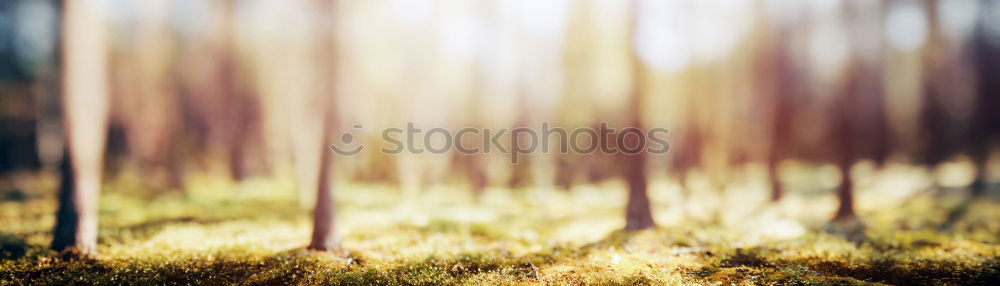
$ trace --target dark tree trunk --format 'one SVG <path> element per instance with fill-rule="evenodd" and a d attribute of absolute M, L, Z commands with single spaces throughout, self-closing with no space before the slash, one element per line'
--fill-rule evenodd
<path fill-rule="evenodd" d="M 63 165 L 56 225 L 54 229 L 52 248 L 57 250 L 74 249 L 79 255 L 88 256 L 96 255 L 97 237 L 97 206 L 103 168 L 103 152 L 107 134 L 108 102 L 104 31 L 98 6 L 91 1 L 82 0 L 78 1 L 63 1 L 63 11 L 61 52 L 63 89 L 62 99 L 64 127 L 67 141 Z"/>
<path fill-rule="evenodd" d="M 225 124 L 215 123 L 219 128 L 226 129 L 225 136 L 226 143 L 229 149 L 228 160 L 228 166 L 231 178 L 236 181 L 243 181 L 246 177 L 245 154 L 252 122 L 256 119 L 253 115 L 254 110 L 250 102 L 252 97 L 243 86 L 238 83 L 238 61 L 237 57 L 238 51 L 235 38 L 238 33 L 235 13 L 238 8 L 236 0 L 228 0 L 224 2 L 222 29 L 223 33 L 220 45 L 220 55 L 217 65 L 219 72 L 219 88 L 221 89 L 223 100 L 228 108 L 224 108 Z"/>
<path fill-rule="evenodd" d="M 51 246 L 53 250 L 60 251 L 72 249 L 82 255 L 87 256 L 96 254 L 97 230 L 96 194 L 89 191 L 81 191 L 79 183 L 73 170 L 73 164 L 71 158 L 66 158 L 60 166 L 61 176 L 59 191 L 59 204 L 56 215 L 56 222 L 53 232 L 53 240 Z M 97 189 L 91 188 L 96 193 Z"/>
<path fill-rule="evenodd" d="M 777 167 L 778 163 L 777 157 L 774 153 L 777 151 L 772 149 L 767 162 L 769 180 L 771 185 L 771 189 L 770 198 L 771 202 L 776 202 L 780 201 L 783 195 L 783 188 L 782 183 L 779 176 Z M 771 145 L 774 145 L 773 141 Z"/>
<path fill-rule="evenodd" d="M 970 131 L 970 152 L 978 166 L 977 177 L 971 187 L 973 196 L 977 197 L 985 193 L 989 187 L 986 177 L 987 160 L 992 148 L 1000 141 L 1000 111 L 1000 85 L 1000 57 L 1000 43 L 988 39 L 989 35 L 981 28 L 977 33 L 975 44 L 974 59 L 978 76 L 977 83 L 977 92 Z"/>
<path fill-rule="evenodd" d="M 653 218 L 647 191 L 646 162 L 646 155 L 645 150 L 637 154 L 629 155 L 625 154 L 625 176 L 628 186 L 629 191 L 626 212 L 626 220 L 625 231 L 635 231 L 647 229 L 655 227 L 655 223 Z"/>
<path fill-rule="evenodd" d="M 70 160 L 67 151 L 64 158 L 60 164 L 60 169 L 61 179 L 59 187 L 58 200 L 58 207 L 56 215 L 56 222 L 53 234 L 52 249 L 59 251 L 69 248 L 75 245 L 77 240 L 76 233 L 78 222 L 80 216 L 73 201 L 73 182 L 74 182 Z"/>
<path fill-rule="evenodd" d="M 972 54 L 977 80 L 975 99 L 971 118 L 963 137 L 966 150 L 971 157 L 976 166 L 976 177 L 969 187 L 970 196 L 958 206 L 949 211 L 945 221 L 940 227 L 941 230 L 950 230 L 965 217 L 975 201 L 979 200 L 987 193 L 990 186 L 987 177 L 988 157 L 992 147 L 997 141 L 1000 130 L 1000 113 L 995 112 L 1000 109 L 1000 97 L 996 96 L 1000 90 L 1000 81 L 996 80 L 997 76 L 1000 72 L 1000 50 L 995 44 L 991 44 L 986 33 L 980 30 L 973 39 Z"/>
<path fill-rule="evenodd" d="M 841 165 L 840 168 L 842 175 L 842 180 L 841 184 L 838 188 L 838 195 L 839 205 L 837 210 L 833 219 L 835 221 L 851 220 L 856 218 L 856 214 L 854 208 L 853 186 L 853 182 L 851 178 L 849 165 Z"/>
<path fill-rule="evenodd" d="M 308 248 L 312 250 L 323 251 L 328 251 L 340 248 L 335 226 L 335 210 L 330 181 L 332 160 L 331 156 L 326 148 L 330 144 L 323 144 L 324 149 L 321 153 L 321 160 L 318 178 L 316 202 L 313 215 L 314 223 L 311 242 Z M 326 138 L 330 136 L 323 136 Z"/>
<path fill-rule="evenodd" d="M 773 55 L 776 75 L 772 81 L 774 87 L 770 97 L 772 106 L 770 109 L 772 114 L 768 115 L 771 120 L 770 124 L 767 151 L 767 159 L 768 176 L 771 186 L 771 191 L 770 198 L 772 202 L 777 202 L 783 197 L 783 188 L 778 171 L 778 165 L 782 157 L 780 153 L 786 145 L 786 141 L 789 140 L 789 119 L 791 110 L 789 107 L 788 98 L 793 91 L 793 88 L 790 82 L 794 81 L 789 74 L 791 73 L 789 65 L 784 55 Z M 784 50 L 784 43 L 780 43 L 779 49 Z M 768 107 L 758 107 L 764 109 Z"/>
<path fill-rule="evenodd" d="M 844 221 L 853 220 L 857 218 L 854 207 L 853 187 L 854 187 L 850 172 L 851 167 L 855 160 L 854 143 L 853 137 L 854 131 L 852 119 L 853 117 L 848 110 L 852 97 L 848 94 L 846 95 L 842 94 L 840 99 L 839 110 L 836 111 L 833 136 L 839 140 L 833 141 L 837 144 L 836 161 L 841 173 L 841 183 L 838 189 L 837 195 L 839 203 L 838 208 L 833 218 L 833 221 Z"/>
<path fill-rule="evenodd" d="M 248 144 L 245 142 L 237 140 L 231 147 L 229 154 L 229 162 L 228 162 L 230 177 L 235 181 L 243 181 L 246 177 L 246 173 L 244 165 L 244 155 L 245 151 L 244 144 Z"/>
<path fill-rule="evenodd" d="M 302 129 L 297 135 L 300 139 L 317 140 L 321 143 L 318 150 L 300 150 L 313 152 L 299 152 L 304 156 L 319 156 L 318 171 L 315 165 L 305 164 L 314 169 L 298 171 L 310 172 L 309 177 L 314 180 L 312 187 L 316 189 L 315 205 L 313 212 L 313 231 L 308 249 L 318 251 L 333 251 L 341 248 L 336 230 L 335 217 L 335 204 L 331 185 L 332 177 L 333 152 L 329 148 L 333 143 L 331 136 L 336 121 L 334 103 L 335 88 L 332 83 L 335 76 L 333 67 L 335 56 L 335 38 L 319 42 L 317 51 L 323 51 L 316 54 L 326 57 L 326 64 L 316 66 L 316 71 L 321 75 L 320 79 L 330 81 L 318 87 L 316 93 L 307 95 L 311 100 L 306 102 L 311 105 L 320 104 L 318 109 L 314 106 L 298 106 L 303 109 L 294 112 L 309 111 L 320 113 L 318 130 Z M 317 11 L 325 11 L 314 15 L 315 24 L 326 25 L 324 14 L 333 11 L 333 1 L 317 1 L 312 4 Z M 309 132 L 318 132 L 319 138 L 307 136 Z M 295 160 L 307 160 L 311 158 L 300 157 Z M 322 29 L 325 33 L 334 31 Z M 305 146 L 314 146 L 307 143 Z"/>
<path fill-rule="evenodd" d="M 636 136 L 624 136 L 625 132 L 619 132 L 617 136 L 622 137 L 615 143 L 624 143 L 617 146 L 624 159 L 624 175 L 628 188 L 628 199 L 626 209 L 626 224 L 624 230 L 629 231 L 635 231 L 653 228 L 655 224 L 651 210 L 647 187 L 647 174 L 646 170 L 647 152 L 643 149 L 634 154 L 627 154 L 623 149 L 638 146 L 645 146 L 646 142 L 642 111 L 643 83 L 645 74 L 643 64 L 636 54 L 635 47 L 629 44 L 632 69 L 632 89 L 627 111 L 630 117 L 630 127 L 640 130 Z M 631 21 L 630 26 L 630 35 L 635 36 L 638 23 L 638 9 L 640 9 L 638 1 L 632 1 Z"/>

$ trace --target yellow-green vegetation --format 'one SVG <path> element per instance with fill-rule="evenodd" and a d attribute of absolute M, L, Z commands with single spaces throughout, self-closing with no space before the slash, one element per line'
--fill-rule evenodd
<path fill-rule="evenodd" d="M 429 188 L 417 194 L 402 194 L 392 187 L 377 185 L 339 185 L 336 189 L 339 228 L 346 253 L 312 253 L 304 250 L 310 231 L 309 211 L 299 205 L 290 181 L 260 179 L 234 184 L 207 177 L 189 178 L 186 191 L 151 192 L 143 188 L 138 180 L 118 178 L 107 184 L 101 198 L 99 250 L 102 256 L 92 260 L 70 259 L 47 250 L 55 205 L 52 176 L 32 175 L 18 179 L 18 188 L 6 187 L 0 209 L 0 284 L 20 285 L 113 284 L 327 284 L 349 285 L 534 284 L 574 285 L 709 284 L 851 285 L 860 284 L 997 284 L 1000 277 L 1000 209 L 993 198 L 975 201 L 965 219 L 946 232 L 936 231 L 949 209 L 961 201 L 961 191 L 909 193 L 891 197 L 873 190 L 859 190 L 859 209 L 868 228 L 866 240 L 852 241 L 819 231 L 834 206 L 832 195 L 824 191 L 790 193 L 780 205 L 767 206 L 765 189 L 752 182 L 720 192 L 694 189 L 688 196 L 664 180 L 656 180 L 651 189 L 658 229 L 630 234 L 615 230 L 623 225 L 624 192 L 621 183 L 579 187 L 569 191 L 553 191 L 489 189 L 476 198 L 463 186 Z"/>

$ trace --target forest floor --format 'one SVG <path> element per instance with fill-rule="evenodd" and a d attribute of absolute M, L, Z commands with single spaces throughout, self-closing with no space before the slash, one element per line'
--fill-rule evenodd
<path fill-rule="evenodd" d="M 236 184 L 207 177 L 189 178 L 187 190 L 167 193 L 145 191 L 139 179 L 117 179 L 107 184 L 100 200 L 99 258 L 74 260 L 48 250 L 56 203 L 51 191 L 34 193 L 25 189 L 54 190 L 54 180 L 32 174 L 0 183 L 0 285 L 135 284 L 334 284 L 338 285 L 545 284 L 565 285 L 720 284 L 844 285 L 865 284 L 968 284 L 999 285 L 1000 265 L 1000 201 L 994 196 L 972 202 L 966 217 L 947 231 L 938 230 L 948 211 L 963 201 L 965 190 L 892 192 L 896 189 L 914 189 L 891 179 L 862 182 L 857 206 L 867 228 L 863 239 L 851 240 L 821 231 L 836 202 L 828 189 L 806 191 L 796 187 L 777 205 L 767 203 L 765 190 L 752 181 L 720 192 L 692 191 L 689 196 L 664 180 L 655 180 L 650 189 L 659 228 L 634 234 L 618 231 L 623 225 L 624 187 L 619 183 L 576 187 L 571 192 L 489 189 L 476 198 L 464 187 L 429 188 L 418 194 L 402 195 L 392 187 L 373 185 L 344 185 L 337 188 L 339 230 L 345 252 L 332 254 L 304 251 L 311 229 L 309 211 L 301 207 L 289 181 L 259 179 Z"/>

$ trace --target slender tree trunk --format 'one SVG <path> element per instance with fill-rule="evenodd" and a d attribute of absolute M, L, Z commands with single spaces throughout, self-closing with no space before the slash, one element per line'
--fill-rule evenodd
<path fill-rule="evenodd" d="M 853 220 L 857 218 L 854 207 L 853 187 L 854 187 L 850 172 L 850 168 L 854 161 L 855 152 L 853 144 L 853 138 L 854 132 L 851 119 L 853 118 L 847 107 L 849 106 L 848 102 L 852 99 L 851 95 L 842 95 L 840 108 L 837 112 L 836 124 L 834 134 L 839 138 L 838 142 L 837 162 L 841 175 L 841 183 L 838 189 L 838 195 L 839 205 L 832 221 L 846 221 Z"/>
<path fill-rule="evenodd" d="M 218 95 L 227 106 L 224 110 L 226 124 L 216 124 L 217 128 L 225 129 L 223 137 L 229 150 L 228 154 L 228 166 L 230 177 L 235 181 L 241 181 L 246 178 L 245 153 L 249 138 L 248 133 L 252 132 L 250 126 L 254 118 L 250 116 L 253 112 L 250 101 L 250 96 L 246 94 L 245 89 L 238 85 L 238 61 L 237 57 L 238 51 L 235 39 L 238 33 L 236 20 L 237 6 L 237 0 L 226 0 L 223 4 L 220 26 L 222 32 L 219 41 L 219 59 L 215 66 L 219 71 L 219 87 L 223 93 Z"/>
<path fill-rule="evenodd" d="M 842 181 L 838 189 L 838 195 L 839 205 L 833 220 L 836 221 L 850 220 L 856 218 L 856 214 L 854 208 L 853 186 L 853 182 L 851 178 L 849 165 L 845 165 L 841 164 L 840 168 L 842 176 Z"/>
<path fill-rule="evenodd" d="M 978 197 L 986 193 L 990 186 L 986 178 L 987 174 L 988 160 L 993 144 L 1000 140 L 1000 113 L 996 112 L 1000 107 L 1000 81 L 996 80 L 1000 75 L 1000 47 L 996 44 L 990 44 L 989 35 L 980 29 L 974 41 L 974 54 L 972 61 L 976 63 L 974 70 L 978 76 L 978 80 L 975 103 L 969 130 L 973 132 L 969 138 L 971 145 L 971 151 L 977 166 L 977 176 L 971 187 L 973 197 Z"/>
<path fill-rule="evenodd" d="M 964 134 L 965 143 L 976 168 L 976 176 L 969 186 L 969 197 L 958 206 L 949 211 L 945 221 L 938 229 L 945 230 L 951 229 L 965 217 L 975 201 L 981 199 L 988 191 L 990 187 L 987 179 L 988 171 L 988 159 L 992 143 L 996 142 L 998 138 L 995 134 L 1000 134 L 1000 118 L 996 111 L 1000 106 L 1000 100 L 996 95 L 1000 90 L 1000 81 L 995 80 L 1000 72 L 1000 54 L 995 46 L 990 45 L 986 34 L 981 31 L 972 38 L 971 56 L 974 66 L 973 70 L 977 76 L 975 96 L 972 115 L 967 124 L 968 131 Z"/>
<path fill-rule="evenodd" d="M 332 157 L 326 148 L 330 144 L 323 144 L 324 148 L 321 154 L 321 161 L 319 171 L 317 190 L 316 202 L 314 210 L 314 224 L 311 242 L 308 248 L 312 250 L 323 251 L 334 250 L 339 248 L 339 240 L 336 233 L 335 222 L 335 210 L 331 187 L 331 171 Z M 329 136 L 324 136 L 324 138 L 329 138 Z"/>
<path fill-rule="evenodd" d="M 637 154 L 629 155 L 624 155 L 626 159 L 625 175 L 629 190 L 626 212 L 626 223 L 625 230 L 630 231 L 634 231 L 647 229 L 655 227 L 655 223 L 653 218 L 647 191 L 646 162 L 646 155 L 645 150 Z"/>
<path fill-rule="evenodd" d="M 647 191 L 647 176 L 646 167 L 647 155 L 646 150 L 641 150 L 635 154 L 622 154 L 625 160 L 625 176 L 629 191 L 626 212 L 625 231 L 637 231 L 655 227 Z M 633 72 L 632 77 L 632 91 L 628 108 L 628 113 L 632 117 L 629 122 L 631 127 L 637 128 L 643 132 L 642 99 L 644 68 L 642 63 L 636 54 L 635 47 L 629 44 L 631 61 Z M 622 140 L 616 141 L 625 143 L 624 146 L 618 146 L 620 153 L 623 148 L 635 146 L 645 146 L 646 138 L 641 134 L 637 136 L 625 136 L 621 132 L 617 136 L 624 136 Z M 638 23 L 638 13 L 639 5 L 638 1 L 632 1 L 630 39 L 634 38 L 635 33 Z"/>
<path fill-rule="evenodd" d="M 74 182 L 72 169 L 68 149 L 64 154 L 65 157 L 60 164 L 59 168 L 61 175 L 58 197 L 58 207 L 56 215 L 56 222 L 53 235 L 52 249 L 61 250 L 73 247 L 76 243 L 76 233 L 79 217 L 78 212 L 73 201 L 73 186 Z"/>
<path fill-rule="evenodd" d="M 786 49 L 783 41 L 775 46 L 782 51 L 770 53 L 774 68 L 772 72 L 776 74 L 771 82 L 772 86 L 770 100 L 771 100 L 770 115 L 771 125 L 768 131 L 770 132 L 767 149 L 767 164 L 769 179 L 771 186 L 771 202 L 778 202 L 784 196 L 784 191 L 778 170 L 778 166 L 782 157 L 781 151 L 784 146 L 788 136 L 789 124 L 788 123 L 791 111 L 788 97 L 792 93 L 794 88 L 790 82 L 795 80 L 789 75 L 792 72 L 789 66 L 787 56 L 782 53 Z"/>
<path fill-rule="evenodd" d="M 64 1 L 62 38 L 63 76 L 63 95 L 62 99 L 68 152 L 64 155 L 63 178 L 60 194 L 60 201 L 52 248 L 58 250 L 73 248 L 83 255 L 96 255 L 97 237 L 97 205 L 103 167 L 103 150 L 106 138 L 108 115 L 108 99 L 105 68 L 106 64 L 104 29 L 101 24 L 100 5 L 93 0 Z"/>
<path fill-rule="evenodd" d="M 312 54 L 324 61 L 325 65 L 317 65 L 309 67 L 318 74 L 317 78 L 328 83 L 315 86 L 306 96 L 308 105 L 302 106 L 292 112 L 316 112 L 315 116 L 306 115 L 301 119 L 309 125 L 300 128 L 297 135 L 300 140 L 316 140 L 317 146 L 308 141 L 295 147 L 319 148 L 299 151 L 300 157 L 295 160 L 309 160 L 305 165 L 308 169 L 301 169 L 306 178 L 316 179 L 311 186 L 316 190 L 315 205 L 313 211 L 313 232 L 308 249 L 318 251 L 329 251 L 340 249 L 339 239 L 336 232 L 335 223 L 335 206 L 331 186 L 333 152 L 329 149 L 332 132 L 335 120 L 334 96 L 335 88 L 331 83 L 334 78 L 335 52 L 335 41 L 336 33 L 332 30 L 334 25 L 329 25 L 323 15 L 334 11 L 333 1 L 316 1 L 310 4 L 317 11 L 324 11 L 314 14 L 312 19 L 319 28 L 315 31 L 320 34 L 329 33 L 329 38 L 324 37 L 308 44 L 315 46 L 309 49 Z M 312 134 L 302 134 L 302 132 L 315 132 L 319 137 L 312 136 Z M 315 130 L 311 127 L 320 127 Z M 299 186 L 304 187 L 304 183 Z"/>
<path fill-rule="evenodd" d="M 771 185 L 771 189 L 770 198 L 771 202 L 779 202 L 783 195 L 783 188 L 778 171 L 777 164 L 778 166 L 778 159 L 776 154 L 776 150 L 772 146 L 767 163 L 769 180 Z M 772 142 L 771 144 L 773 145 L 776 143 Z"/>
<path fill-rule="evenodd" d="M 179 104 L 173 84 L 172 61 L 170 57 L 173 52 L 173 35 L 170 29 L 170 2 L 166 0 L 147 0 L 136 3 L 137 18 L 133 28 L 136 32 L 129 52 L 115 64 L 116 76 L 112 82 L 118 83 L 117 87 L 119 91 L 114 99 L 122 108 L 115 110 L 124 129 L 130 158 L 135 160 L 144 178 L 143 182 L 147 187 L 176 189 L 180 187 L 180 180 L 174 180 L 173 162 L 180 158 L 171 153 L 179 127 L 178 123 L 181 118 Z"/>

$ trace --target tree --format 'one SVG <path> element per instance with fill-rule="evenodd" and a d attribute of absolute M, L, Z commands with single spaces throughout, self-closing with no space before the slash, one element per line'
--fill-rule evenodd
<path fill-rule="evenodd" d="M 111 70 L 113 75 L 112 100 L 120 107 L 113 110 L 112 121 L 123 128 L 130 154 L 143 174 L 146 187 L 178 189 L 183 186 L 181 175 L 181 157 L 177 152 L 183 117 L 180 100 L 174 87 L 173 58 L 175 40 L 170 25 L 170 1 L 162 0 L 151 0 L 138 3 L 136 9 L 139 16 L 135 24 L 136 35 L 128 44 L 128 52 L 115 56 Z"/>
<path fill-rule="evenodd" d="M 325 146 L 330 146 L 328 131 L 326 131 L 324 136 L 325 140 L 320 155 L 320 162 L 316 196 L 316 200 L 313 217 L 314 221 L 311 239 L 308 249 L 320 251 L 328 251 L 340 248 L 338 239 L 335 226 L 335 208 L 330 183 L 332 158 Z M 332 124 L 326 124 L 324 130 L 330 130 Z"/>
<path fill-rule="evenodd" d="M 85 256 L 96 254 L 98 224 L 97 207 L 102 175 L 104 147 L 106 138 L 109 104 L 107 89 L 105 35 L 99 3 L 95 0 L 64 1 L 62 15 L 62 71 L 63 91 L 62 100 L 67 151 L 64 156 L 58 208 L 52 248 L 56 250 L 72 249 Z"/>
<path fill-rule="evenodd" d="M 334 87 L 332 83 L 334 78 L 335 49 L 333 24 L 322 22 L 331 18 L 323 17 L 334 9 L 333 1 L 306 2 L 306 7 L 314 9 L 311 23 L 319 34 L 317 39 L 308 39 L 301 42 L 305 52 L 296 56 L 301 60 L 302 68 L 308 68 L 312 73 L 308 75 L 313 79 L 314 86 L 309 87 L 302 93 L 297 95 L 297 100 L 293 105 L 295 117 L 292 128 L 293 144 L 294 148 L 293 153 L 298 175 L 300 188 L 314 188 L 316 192 L 315 203 L 313 211 L 313 232 L 308 249 L 319 251 L 332 251 L 340 248 L 335 226 L 335 207 L 331 186 L 332 153 L 328 148 L 334 123 Z"/>
<path fill-rule="evenodd" d="M 959 67 L 971 69 L 976 74 L 974 91 L 969 118 L 965 124 L 964 128 L 952 128 L 961 130 L 960 134 L 952 139 L 957 142 L 958 148 L 946 149 L 937 151 L 965 152 L 970 156 L 975 166 L 975 177 L 969 186 L 970 192 L 969 198 L 958 206 L 949 211 L 945 222 L 941 225 L 940 229 L 952 229 L 962 218 L 966 216 L 973 202 L 981 198 L 986 194 L 990 187 L 988 179 L 988 162 L 991 149 L 995 147 L 1000 137 L 1000 114 L 995 111 L 1000 109 L 1000 99 L 997 95 L 1000 90 L 1000 81 L 995 80 L 1000 72 L 1000 43 L 982 28 L 979 28 L 967 42 L 960 45 L 963 49 L 960 60 L 967 62 L 954 64 L 963 66 Z M 942 72 L 953 73 L 958 68 L 952 67 Z M 941 94 L 941 96 L 951 98 L 954 92 Z M 952 154 L 939 154 L 935 157 L 944 157 Z M 941 79 L 943 85 L 947 83 L 946 79 Z M 936 150 L 927 150 L 931 152 Z"/>
<path fill-rule="evenodd" d="M 655 227 L 647 191 L 647 183 L 646 168 L 647 154 L 645 149 L 633 154 L 622 153 L 625 179 L 628 186 L 628 199 L 626 209 L 626 231 L 637 231 Z M 644 69 L 642 64 L 635 53 L 633 46 L 630 53 L 633 75 L 633 83 L 627 113 L 630 117 L 628 124 L 632 127 L 643 131 L 642 108 L 642 96 Z M 645 145 L 645 138 L 640 131 L 638 136 L 626 136 L 624 132 L 617 135 L 623 138 L 624 146 L 618 146 L 619 150 L 633 146 Z M 638 0 L 633 0 L 632 5 L 632 25 L 629 33 L 634 36 L 639 5 Z"/>

